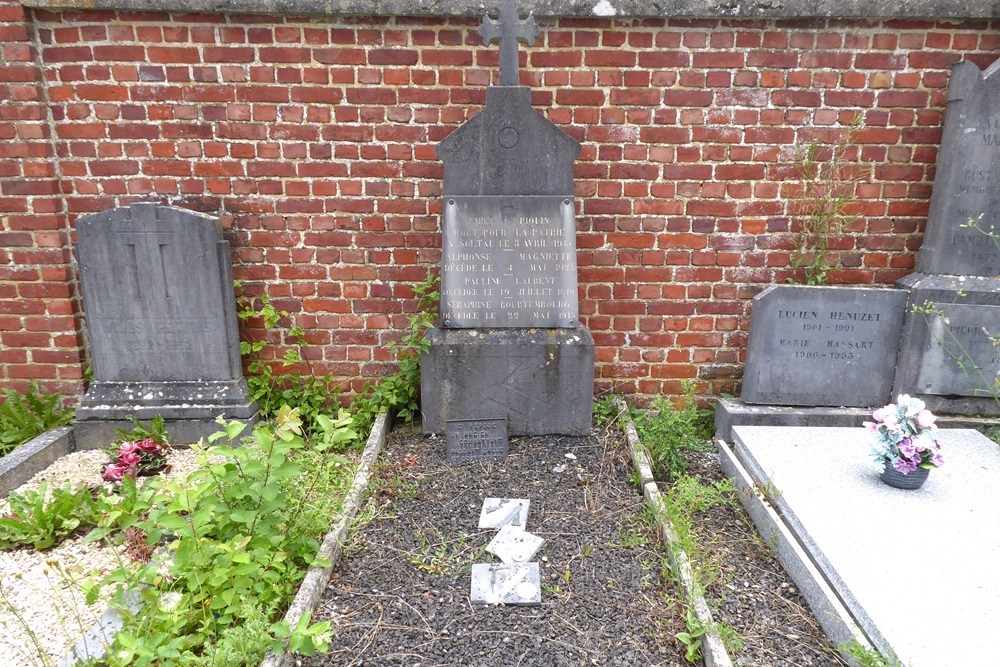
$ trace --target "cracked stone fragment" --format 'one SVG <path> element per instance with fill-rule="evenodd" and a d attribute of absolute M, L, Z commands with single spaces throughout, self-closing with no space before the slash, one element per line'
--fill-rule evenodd
<path fill-rule="evenodd" d="M 536 606 L 541 604 L 539 566 L 535 562 L 520 564 L 473 564 L 472 569 L 470 598 L 473 604 L 499 604 L 525 606 Z"/>
<path fill-rule="evenodd" d="M 500 529 L 507 525 L 523 528 L 525 527 L 530 501 L 526 499 L 492 498 L 488 498 L 484 500 L 478 527 L 482 529 Z"/>
<path fill-rule="evenodd" d="M 515 527 L 508 524 L 501 529 L 486 547 L 486 551 L 495 555 L 505 564 L 524 563 L 531 560 L 545 542 L 545 540 L 520 528 Z"/>

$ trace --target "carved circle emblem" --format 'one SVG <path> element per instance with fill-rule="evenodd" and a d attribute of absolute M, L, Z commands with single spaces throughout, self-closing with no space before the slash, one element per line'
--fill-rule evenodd
<path fill-rule="evenodd" d="M 506 149 L 510 149 L 517 145 L 519 138 L 518 132 L 512 127 L 507 126 L 500 130 L 498 134 L 499 144 Z"/>

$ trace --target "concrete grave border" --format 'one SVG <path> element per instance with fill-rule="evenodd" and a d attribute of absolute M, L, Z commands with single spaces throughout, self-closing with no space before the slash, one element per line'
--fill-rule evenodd
<path fill-rule="evenodd" d="M 647 504 L 653 509 L 661 536 L 664 541 L 671 564 L 678 577 L 681 590 L 689 607 L 706 629 L 701 648 L 705 667 L 732 667 L 733 663 L 714 624 L 710 610 L 702 593 L 695 585 L 691 566 L 686 553 L 682 550 L 673 546 L 677 541 L 677 535 L 668 518 L 664 515 L 655 511 L 662 503 L 662 496 L 653 477 L 649 458 L 640 440 L 624 399 L 617 397 L 614 403 L 619 410 L 626 435 L 633 465 L 640 480 L 642 491 Z"/>
<path fill-rule="evenodd" d="M 767 497 L 767 493 L 780 494 L 780 489 L 762 489 L 755 483 L 734 449 L 721 438 L 716 438 L 715 443 L 723 471 L 732 480 L 741 504 L 750 516 L 762 538 L 769 544 L 774 554 L 796 585 L 826 635 L 838 646 L 855 640 L 863 647 L 872 651 L 876 650 L 866 635 L 854 620 L 849 611 Z M 857 664 L 850 656 L 841 654 L 850 664 Z"/>

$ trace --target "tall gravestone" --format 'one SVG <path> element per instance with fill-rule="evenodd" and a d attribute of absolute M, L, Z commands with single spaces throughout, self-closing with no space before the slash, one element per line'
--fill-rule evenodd
<path fill-rule="evenodd" d="M 77 251 L 93 378 L 77 409 L 76 439 L 82 447 L 105 445 L 115 428 L 130 428 L 129 415 L 145 421 L 162 414 L 173 442 L 192 442 L 217 430 L 216 416 L 253 422 L 257 412 L 242 372 L 229 247 L 216 218 L 182 209 L 151 204 L 135 204 L 80 218 L 76 223 Z"/>
<path fill-rule="evenodd" d="M 1000 414 L 1000 408 L 992 396 L 997 390 L 995 383 L 1000 367 L 1000 351 L 991 338 L 1000 335 L 1000 204 L 1000 73 L 1000 60 L 982 72 L 974 63 L 963 61 L 952 67 L 944 129 L 925 234 L 914 273 L 900 281 L 899 286 L 909 289 L 909 307 L 901 338 L 894 392 L 919 395 L 934 410 L 959 414 Z"/>
<path fill-rule="evenodd" d="M 530 88 L 518 85 L 518 42 L 531 45 L 538 31 L 530 14 L 523 20 L 511 2 L 505 2 L 495 17 L 486 16 L 478 31 L 487 45 L 500 42 L 500 85 L 488 87 L 485 108 L 441 142 L 436 150 L 445 167 L 443 192 L 441 316 L 439 326 L 426 333 L 430 346 L 422 359 L 421 406 L 425 433 L 441 433 L 449 420 L 506 418 L 511 435 L 567 434 L 584 435 L 590 432 L 594 365 L 594 340 L 578 320 L 575 211 L 572 165 L 580 150 L 579 144 L 530 106 Z"/>

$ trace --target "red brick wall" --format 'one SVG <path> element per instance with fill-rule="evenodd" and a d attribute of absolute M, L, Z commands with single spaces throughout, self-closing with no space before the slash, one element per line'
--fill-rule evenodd
<path fill-rule="evenodd" d="M 51 124 L 46 108 L 46 94 L 38 65 L 33 28 L 21 5 L 9 0 L 0 0 L 0 387 L 22 389 L 33 379 L 47 390 L 73 394 L 81 388 L 81 349 L 75 315 L 73 269 L 71 264 L 69 227 L 60 191 L 59 166 L 51 139 Z"/>
<path fill-rule="evenodd" d="M 0 378 L 33 374 L 70 380 L 76 366 L 63 363 L 78 352 L 65 306 L 70 305 L 62 204 L 69 218 L 131 202 L 154 200 L 220 215 L 234 246 L 235 271 L 250 294 L 266 293 L 308 331 L 314 370 L 344 378 L 372 377 L 391 369 L 386 342 L 396 339 L 415 305 L 410 288 L 440 261 L 439 214 L 442 167 L 433 154 L 436 143 L 480 108 L 497 63 L 497 50 L 482 48 L 472 20 L 293 19 L 113 12 L 35 12 L 45 93 L 39 92 L 30 37 L 16 5 L 5 4 L 4 57 L 0 105 L 4 244 L 0 283 Z M 749 300 L 761 288 L 789 277 L 789 229 L 797 213 L 795 144 L 830 140 L 859 112 L 866 123 L 857 139 L 863 158 L 874 163 L 872 176 L 856 188 L 858 222 L 834 242 L 843 264 L 832 276 L 833 283 L 887 284 L 911 271 L 928 204 L 951 64 L 966 57 L 983 67 L 1000 56 L 999 23 L 853 22 L 623 21 L 564 19 L 540 21 L 543 37 L 528 54 L 521 80 L 533 86 L 535 106 L 584 145 L 576 167 L 581 315 L 597 341 L 598 388 L 627 393 L 676 393 L 683 378 L 695 378 L 701 392 L 733 391 L 740 372 Z M 42 103 L 47 95 L 59 161 L 52 161 Z"/>

